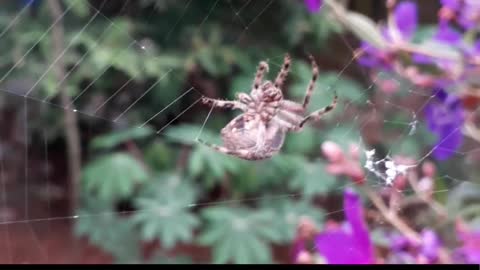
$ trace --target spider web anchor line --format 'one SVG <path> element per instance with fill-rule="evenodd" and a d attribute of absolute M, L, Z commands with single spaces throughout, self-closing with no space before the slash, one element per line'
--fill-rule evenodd
<path fill-rule="evenodd" d="M 193 90 L 194 90 L 194 87 L 190 87 L 187 91 L 175 99 L 166 106 L 161 110 L 155 114 L 150 118 L 138 127 L 138 128 L 142 128 L 143 127 L 149 122 L 160 114 L 167 109 L 172 105 L 182 98 L 187 94 Z"/>
<path fill-rule="evenodd" d="M 196 142 L 199 142 L 199 139 L 208 120 L 215 106 L 216 102 L 217 101 L 213 100 L 213 103 L 202 125 L 198 134 L 195 139 Z M 203 99 L 203 96 L 202 97 Z"/>
<path fill-rule="evenodd" d="M 174 69 L 170 69 L 164 74 L 152 85 L 138 98 L 118 116 L 112 121 L 115 122 L 116 122 L 128 111 L 140 100 L 147 94 L 163 79 Z"/>
<path fill-rule="evenodd" d="M 181 112 L 174 118 L 170 121 L 164 126 L 155 133 L 158 134 L 159 134 L 167 127 L 177 119 L 185 113 L 200 101 L 203 97 L 201 97 L 199 98 L 184 110 Z"/>

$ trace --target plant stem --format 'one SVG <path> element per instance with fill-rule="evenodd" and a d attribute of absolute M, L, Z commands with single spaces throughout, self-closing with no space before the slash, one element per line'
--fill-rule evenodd
<path fill-rule="evenodd" d="M 381 197 L 367 186 L 363 185 L 361 188 L 384 217 L 384 218 L 398 230 L 407 237 L 413 242 L 417 243 L 417 244 L 421 242 L 421 238 L 419 234 L 412 229 L 405 223 L 401 220 L 395 212 L 390 210 L 383 201 Z"/>
<path fill-rule="evenodd" d="M 396 213 L 387 207 L 380 196 L 367 186 L 362 186 L 361 189 L 366 193 L 369 198 L 387 221 L 399 231 L 413 242 L 417 244 L 421 244 L 422 239 L 420 235 L 406 224 Z M 443 264 L 451 263 L 451 259 L 448 251 L 444 248 L 439 248 L 438 253 L 440 262 L 445 263 Z"/>
<path fill-rule="evenodd" d="M 69 175 L 70 179 L 69 188 L 70 197 L 69 207 L 72 214 L 76 212 L 78 200 L 78 188 L 81 175 L 81 151 L 80 138 L 77 123 L 77 114 L 72 110 L 65 110 L 64 121 L 66 141 L 67 141 L 67 150 L 69 169 Z M 66 91 L 64 78 L 65 74 L 65 68 L 63 58 L 61 55 L 64 48 L 64 28 L 62 20 L 60 20 L 52 26 L 52 55 L 53 59 L 57 59 L 52 68 L 57 82 L 59 82 L 58 88 L 62 106 L 66 108 L 72 100 Z M 49 10 L 52 20 L 56 21 L 62 16 L 62 12 L 60 2 L 57 0 L 47 0 Z"/>
<path fill-rule="evenodd" d="M 440 216 L 443 218 L 447 218 L 448 217 L 448 213 L 446 209 L 440 204 L 432 198 L 431 198 L 419 189 L 418 184 L 417 177 L 413 173 L 409 175 L 411 177 L 407 177 L 410 184 L 416 195 L 425 203 L 431 208 Z"/>

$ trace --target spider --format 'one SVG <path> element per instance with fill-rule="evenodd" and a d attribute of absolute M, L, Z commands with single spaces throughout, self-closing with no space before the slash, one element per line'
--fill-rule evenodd
<path fill-rule="evenodd" d="M 336 92 L 333 101 L 330 105 L 306 115 L 306 111 L 319 73 L 318 67 L 313 57 L 309 56 L 313 71 L 313 75 L 310 81 L 302 104 L 284 98 L 281 89 L 290 70 L 291 60 L 290 56 L 286 53 L 281 69 L 273 82 L 268 80 L 263 81 L 264 74 L 270 69 L 266 61 L 261 61 L 257 69 L 250 94 L 242 93 L 237 93 L 236 100 L 221 100 L 202 97 L 203 104 L 215 107 L 229 109 L 237 109 L 243 112 L 228 123 L 221 131 L 223 146 L 214 145 L 197 138 L 197 141 L 221 153 L 247 160 L 261 160 L 270 158 L 281 150 L 287 132 L 301 132 L 306 122 L 319 120 L 323 115 L 333 110 L 338 102 Z"/>

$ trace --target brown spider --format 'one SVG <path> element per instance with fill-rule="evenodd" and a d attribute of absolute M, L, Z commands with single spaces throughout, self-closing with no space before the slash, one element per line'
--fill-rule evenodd
<path fill-rule="evenodd" d="M 273 83 L 267 80 L 263 82 L 264 73 L 270 69 L 265 61 L 260 62 L 250 94 L 242 93 L 237 94 L 237 100 L 232 101 L 224 100 L 219 100 L 203 97 L 201 102 L 215 107 L 241 110 L 244 113 L 236 117 L 221 130 L 221 135 L 224 145 L 220 146 L 211 144 L 197 138 L 197 140 L 219 152 L 248 160 L 260 160 L 269 158 L 278 153 L 283 145 L 285 137 L 287 132 L 300 132 L 308 121 L 318 121 L 322 116 L 335 108 L 338 99 L 336 94 L 331 104 L 310 114 L 306 115 L 306 111 L 319 73 L 317 65 L 312 56 L 309 57 L 312 63 L 313 75 L 307 88 L 303 104 L 284 99 L 281 89 L 290 70 L 290 57 L 287 53 L 280 71 Z"/>

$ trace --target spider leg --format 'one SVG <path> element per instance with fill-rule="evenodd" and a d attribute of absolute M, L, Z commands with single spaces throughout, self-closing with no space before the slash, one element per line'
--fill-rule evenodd
<path fill-rule="evenodd" d="M 323 108 L 313 112 L 304 118 L 299 125 L 300 128 L 302 128 L 306 122 L 311 121 L 315 121 L 319 120 L 322 116 L 333 110 L 336 106 L 338 98 L 337 94 L 335 93 L 334 99 L 332 103 L 329 105 Z"/>
<path fill-rule="evenodd" d="M 211 106 L 220 108 L 231 109 L 239 109 L 243 111 L 247 111 L 247 106 L 244 104 L 238 101 L 232 101 L 215 99 L 204 97 L 202 99 L 202 103 Z"/>
<path fill-rule="evenodd" d="M 206 142 L 199 138 L 197 138 L 197 141 L 202 144 L 213 149 L 214 150 L 221 153 L 233 156 L 240 157 L 240 158 L 249 160 L 252 159 L 251 154 L 251 152 L 247 150 L 233 150 L 226 148 L 226 147 L 213 144 Z"/>
<path fill-rule="evenodd" d="M 311 62 L 313 73 L 312 77 L 307 88 L 306 94 L 304 98 L 303 104 L 303 108 L 306 109 L 310 101 L 311 96 L 313 92 L 317 78 L 318 78 L 319 72 L 318 66 L 315 61 L 313 57 L 314 56 L 309 55 L 309 58 Z"/>
<path fill-rule="evenodd" d="M 274 86 L 277 88 L 280 88 L 283 84 L 284 83 L 289 71 L 291 62 L 291 58 L 290 58 L 289 54 L 286 54 L 284 58 L 284 62 L 279 73 L 278 74 L 274 82 Z"/>
<path fill-rule="evenodd" d="M 263 80 L 263 79 L 265 72 L 268 72 L 269 68 L 268 64 L 264 61 L 260 62 L 260 63 L 256 72 L 253 86 L 254 90 L 258 90 Z"/>

